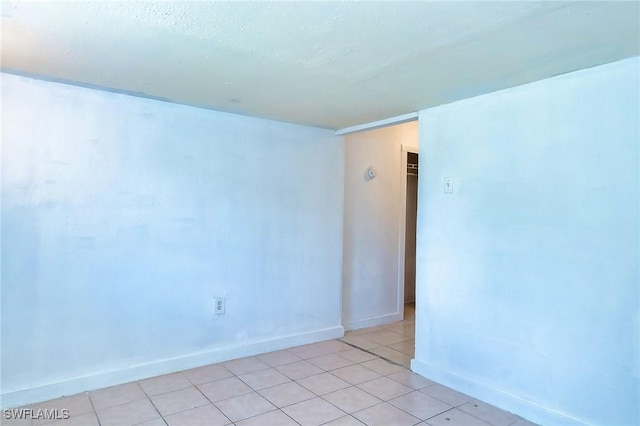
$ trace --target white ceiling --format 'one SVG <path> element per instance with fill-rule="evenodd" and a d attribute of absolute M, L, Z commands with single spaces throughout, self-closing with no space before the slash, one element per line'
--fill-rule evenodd
<path fill-rule="evenodd" d="M 167 100 L 202 107 L 334 129 L 366 123 L 580 69 L 640 54 L 640 2 L 462 2 L 458 1 L 378 2 L 293 2 L 95 1 L 2 1 L 2 67 L 4 71 Z"/>

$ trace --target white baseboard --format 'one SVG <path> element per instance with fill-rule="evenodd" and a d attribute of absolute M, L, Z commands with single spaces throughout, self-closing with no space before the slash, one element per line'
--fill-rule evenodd
<path fill-rule="evenodd" d="M 188 369 L 219 362 L 326 340 L 337 338 L 344 336 L 344 328 L 341 326 L 305 333 L 295 334 L 251 343 L 246 345 L 215 349 L 168 359 L 159 360 L 147 363 L 131 366 L 121 369 L 97 373 L 81 377 L 76 377 L 53 383 L 44 384 L 31 388 L 7 391 L 0 394 L 0 408 L 17 407 L 87 391 L 143 379 L 159 375 Z"/>
<path fill-rule="evenodd" d="M 477 399 L 495 406 L 501 409 L 518 415 L 530 421 L 543 425 L 551 425 L 584 426 L 588 424 L 580 420 L 540 405 L 536 403 L 473 380 L 423 362 L 414 358 L 411 362 L 411 370 L 426 378 L 471 396 Z"/>
<path fill-rule="evenodd" d="M 353 330 L 381 325 L 399 321 L 403 320 L 402 319 L 402 312 L 397 312 L 392 314 L 387 314 L 380 316 L 372 317 L 360 320 L 350 321 L 344 325 L 344 329 L 348 331 Z"/>

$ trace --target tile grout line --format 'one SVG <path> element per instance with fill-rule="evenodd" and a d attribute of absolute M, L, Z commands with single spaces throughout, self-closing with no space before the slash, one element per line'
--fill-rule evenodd
<path fill-rule="evenodd" d="M 97 422 L 98 424 L 98 426 L 102 426 L 102 422 L 101 422 L 94 404 L 92 399 L 90 395 L 90 391 L 86 391 L 87 397 L 88 398 Z"/>
<path fill-rule="evenodd" d="M 163 422 L 167 425 L 167 421 L 165 420 L 164 416 L 160 411 L 151 398 L 151 397 L 140 383 L 141 382 L 137 381 L 136 382 L 141 389 L 143 393 L 147 396 L 147 398 L 156 411 L 159 415 Z M 192 384 L 192 388 L 196 386 Z M 188 378 L 186 379 L 190 382 Z M 154 377 L 158 377 L 160 376 L 156 376 Z M 165 393 L 169 393 L 171 392 L 167 392 Z M 187 389 L 189 388 L 184 388 Z M 159 394 L 162 395 L 164 394 Z"/>
<path fill-rule="evenodd" d="M 353 417 L 353 413 L 349 413 L 345 411 L 323 397 L 327 395 L 340 390 L 340 389 L 321 395 L 312 390 L 297 381 L 310 377 L 322 374 L 328 374 L 340 380 L 344 380 L 339 377 L 332 374 L 332 370 L 325 370 L 320 367 L 316 366 L 322 370 L 322 372 L 314 375 L 303 377 L 299 379 L 291 379 L 291 381 L 312 393 L 314 397 L 307 400 L 301 401 L 294 403 L 288 405 L 284 407 L 277 407 L 277 410 L 282 412 L 290 418 L 297 424 L 301 424 L 289 416 L 283 408 L 290 407 L 290 406 L 317 398 L 329 404 L 338 410 L 345 414 L 342 416 L 338 418 L 349 416 L 355 419 L 360 422 L 361 421 L 354 416 Z M 356 384 L 353 384 L 349 382 L 345 382 L 349 384 L 349 386 L 343 389 L 356 388 L 361 390 L 366 393 L 369 393 L 364 390 L 359 388 Z M 331 352 L 328 354 L 324 354 L 327 355 L 333 354 L 339 356 L 339 351 L 335 352 Z M 361 363 L 354 362 L 350 360 L 353 363 L 350 365 L 360 365 Z M 321 424 L 326 424 L 338 419 L 329 420 L 329 421 Z M 309 359 L 313 359 L 311 358 L 306 359 L 306 361 L 315 366 L 315 364 L 309 362 Z M 378 358 L 380 355 L 370 354 Z M 387 401 L 381 400 L 380 404 Z M 353 347 L 351 344 L 347 344 L 348 346 Z M 335 339 L 333 340 L 339 341 L 339 339 Z M 254 391 L 259 393 L 259 391 L 254 390 Z M 385 377 L 382 374 L 381 377 Z M 373 405 L 378 405 L 377 403 Z M 404 368 L 406 367 L 400 366 Z"/>
<path fill-rule="evenodd" d="M 380 377 L 365 381 L 361 383 L 355 384 L 348 382 L 350 386 L 346 388 L 330 392 L 324 395 L 320 395 L 316 394 L 316 396 L 333 406 L 337 409 L 343 412 L 348 416 L 353 418 L 359 422 L 367 425 L 354 415 L 359 412 L 364 411 L 376 406 L 386 403 L 394 407 L 419 420 L 417 424 L 422 422 L 421 419 L 406 411 L 398 407 L 396 407 L 387 400 L 384 399 L 372 394 L 366 390 L 359 387 L 359 385 L 384 377 L 388 377 L 386 375 L 378 373 L 376 370 L 375 373 L 380 374 Z M 356 411 L 352 413 L 349 413 L 344 410 L 325 398 L 325 396 L 340 390 L 348 389 L 350 388 L 355 388 L 372 396 L 380 401 L 377 403 L 365 408 Z M 370 360 L 366 361 L 363 361 L 359 363 L 355 363 L 352 365 L 360 365 L 365 362 L 372 361 Z M 378 355 L 374 354 L 370 354 L 376 356 L 376 358 L 383 358 Z M 339 377 L 334 375 L 329 371 L 326 372 L 340 379 Z M 412 388 L 411 392 L 418 391 Z M 403 368 L 407 368 L 401 365 L 397 365 Z M 309 389 L 312 393 L 316 393 Z M 331 421 L 324 423 L 325 425 Z M 354 346 L 352 345 L 349 344 L 349 346 Z M 362 366 L 366 369 L 367 367 Z M 304 387 L 301 383 L 300 385 Z M 451 407 L 452 409 L 456 407 Z"/>
<path fill-rule="evenodd" d="M 364 349 L 353 344 L 349 342 L 342 340 L 342 338 L 339 338 L 340 341 L 352 347 L 363 351 L 378 358 L 384 359 L 386 361 L 392 364 L 406 369 L 410 371 L 407 367 L 383 356 L 372 352 L 370 350 Z M 385 346 L 380 346 L 383 347 L 387 347 Z M 372 349 L 376 349 L 378 348 L 374 348 Z"/>
<path fill-rule="evenodd" d="M 407 411 L 390 403 L 391 399 L 387 400 L 382 400 L 382 403 L 386 402 L 390 405 L 406 413 L 407 414 L 419 419 L 421 421 L 418 423 L 424 422 L 435 417 L 443 414 L 455 409 L 459 409 L 459 406 L 453 405 L 432 396 L 430 396 L 450 406 L 450 408 L 423 420 L 419 418 Z M 411 370 L 402 364 L 400 364 L 384 356 L 375 353 L 351 343 L 340 338 L 339 340 L 344 343 L 352 347 L 363 351 L 369 354 L 385 360 L 386 361 L 392 364 L 406 369 L 411 372 Z M 403 353 L 403 352 L 395 350 L 395 349 L 390 347 L 389 345 L 385 346 L 384 345 L 377 348 L 373 348 L 371 349 L 388 348 L 394 350 L 398 352 Z M 470 413 L 466 413 L 484 422 L 486 421 L 477 417 Z M 413 389 L 412 392 L 418 392 L 418 389 Z M 388 329 L 386 326 L 381 329 Z M 387 377 L 387 375 L 382 375 L 382 377 Z M 353 412 L 352 416 L 357 419 L 353 414 Z M 401 334 L 400 332 L 396 334 Z M 410 338 L 406 340 L 411 340 Z M 367 409 L 357 411 L 362 411 Z M 358 387 L 355 384 L 354 386 Z M 406 354 L 410 356 L 412 355 Z M 381 404 L 375 404 L 380 405 Z M 357 363 L 360 364 L 362 363 Z M 365 391 L 367 390 L 362 390 Z M 429 396 L 431 395 L 426 395 Z"/>

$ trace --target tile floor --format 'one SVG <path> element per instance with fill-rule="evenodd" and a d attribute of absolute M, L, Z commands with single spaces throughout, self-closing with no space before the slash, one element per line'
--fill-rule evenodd
<path fill-rule="evenodd" d="M 247 426 L 322 425 L 345 426 L 379 425 L 484 426 L 526 426 L 532 423 L 412 373 L 406 367 L 413 356 L 414 332 L 413 308 L 408 305 L 404 322 L 349 332 L 342 338 L 234 360 L 75 395 L 32 405 L 32 409 L 69 409 L 70 419 L 53 421 L 33 420 L 2 420 L 1 425 L 50 426 L 205 426 L 230 425 Z"/>
<path fill-rule="evenodd" d="M 405 305 L 404 320 L 390 324 L 351 331 L 347 331 L 341 341 L 397 364 L 410 368 L 410 362 L 415 353 L 415 303 L 410 303 Z"/>

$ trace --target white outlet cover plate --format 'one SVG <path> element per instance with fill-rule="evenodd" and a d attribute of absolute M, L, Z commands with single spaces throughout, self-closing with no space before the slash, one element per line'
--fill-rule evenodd
<path fill-rule="evenodd" d="M 221 315 L 225 313 L 226 298 L 224 297 L 215 297 L 214 300 L 214 311 L 216 315 Z"/>

